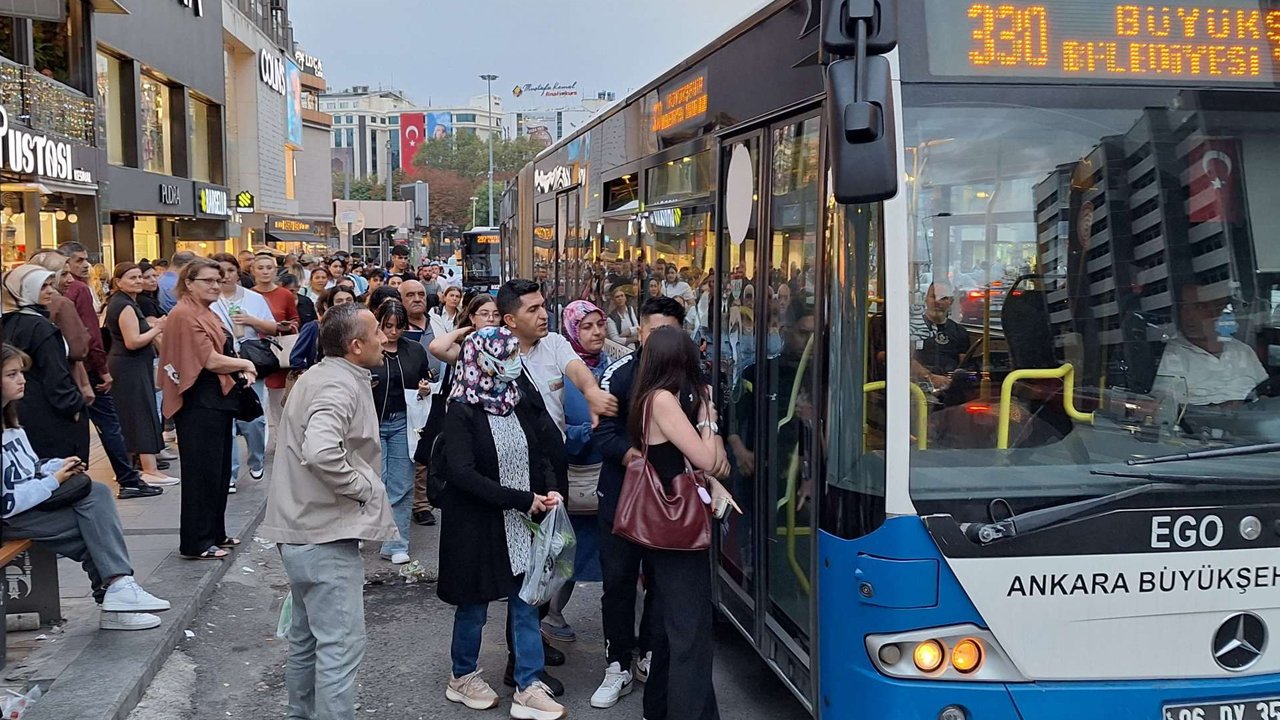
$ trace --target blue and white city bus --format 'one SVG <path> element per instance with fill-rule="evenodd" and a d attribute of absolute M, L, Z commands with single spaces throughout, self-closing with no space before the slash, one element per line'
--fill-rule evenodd
<path fill-rule="evenodd" d="M 1172 0 L 1152 6 L 1101 0 L 990 3 L 964 0 L 778 0 L 543 153 L 508 188 L 501 215 L 505 272 L 542 279 L 553 310 L 583 296 L 616 314 L 662 288 L 651 281 L 671 265 L 694 293 L 686 302 L 713 364 L 722 430 L 734 469 L 728 483 L 747 513 L 721 525 L 715 553 L 718 606 L 813 714 L 819 718 L 1280 720 L 1280 394 L 1280 3 L 1256 0 Z"/>

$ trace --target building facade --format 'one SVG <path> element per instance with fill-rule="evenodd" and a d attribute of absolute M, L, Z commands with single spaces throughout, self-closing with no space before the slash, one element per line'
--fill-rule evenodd
<path fill-rule="evenodd" d="M 105 209 L 102 242 L 102 258 L 109 268 L 113 262 L 167 256 L 183 248 L 205 253 L 219 249 L 226 240 L 230 198 L 226 180 L 225 113 L 221 43 L 222 6 L 217 3 L 156 2 L 152 0 L 120 0 L 128 15 L 100 15 L 96 24 L 95 79 L 104 135 L 101 144 L 107 159 L 102 196 Z"/>
<path fill-rule="evenodd" d="M 104 135 L 98 121 L 95 102 L 94 35 L 99 18 L 107 12 L 124 12 L 123 5 L 72 0 L 38 0 L 21 4 L 9 3 L 0 18 L 0 247 L 4 269 L 20 263 L 34 253 L 68 241 L 83 242 L 96 256 L 101 250 L 101 193 L 105 155 L 101 147 Z"/>

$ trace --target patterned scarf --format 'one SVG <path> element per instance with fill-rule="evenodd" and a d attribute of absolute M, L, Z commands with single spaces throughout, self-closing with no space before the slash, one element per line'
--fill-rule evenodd
<path fill-rule="evenodd" d="M 563 320 L 567 336 L 574 350 L 588 367 L 595 368 L 603 362 L 604 352 L 589 353 L 581 344 L 579 338 L 579 327 L 583 319 L 592 313 L 599 313 L 603 319 L 604 315 L 602 310 L 592 303 L 584 300 L 578 300 L 568 304 L 563 313 Z"/>
<path fill-rule="evenodd" d="M 499 375 L 499 371 L 506 361 L 519 355 L 519 340 L 505 328 L 489 327 L 472 332 L 463 343 L 462 354 L 455 373 L 449 399 L 454 402 L 480 406 L 488 413 L 494 415 L 509 415 L 521 399 L 521 393 L 514 379 L 504 381 Z"/>

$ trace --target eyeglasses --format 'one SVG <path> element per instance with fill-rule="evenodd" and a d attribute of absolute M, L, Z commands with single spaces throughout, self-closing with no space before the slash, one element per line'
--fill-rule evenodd
<path fill-rule="evenodd" d="M 221 277 L 214 278 L 208 277 L 201 278 L 193 278 L 192 281 L 197 282 L 209 284 L 221 284 L 223 281 Z"/>
<path fill-rule="evenodd" d="M 487 319 L 496 319 L 499 317 L 499 313 L 496 311 L 477 311 L 475 314 L 476 317 Z"/>

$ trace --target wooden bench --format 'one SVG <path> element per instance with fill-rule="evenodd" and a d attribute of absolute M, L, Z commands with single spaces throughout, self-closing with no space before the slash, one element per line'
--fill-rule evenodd
<path fill-rule="evenodd" d="M 0 614 L 37 612 L 43 625 L 52 625 L 61 621 L 60 594 L 56 554 L 30 540 L 12 539 L 0 543 L 0 565 L 3 569 L 3 583 L 0 587 Z M 4 659 L 7 648 L 3 639 L 5 634 L 0 631 L 0 667 L 4 666 Z"/>

